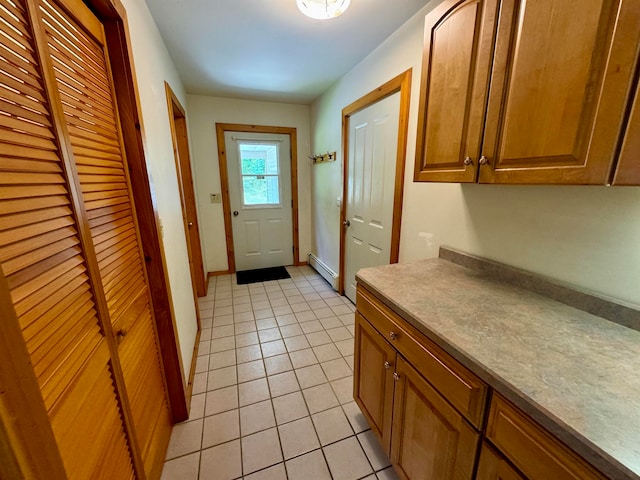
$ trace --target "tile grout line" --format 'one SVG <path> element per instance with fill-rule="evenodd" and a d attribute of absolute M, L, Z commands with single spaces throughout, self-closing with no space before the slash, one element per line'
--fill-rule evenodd
<path fill-rule="evenodd" d="M 212 309 L 212 316 L 210 322 L 210 329 L 212 330 L 208 338 L 209 346 L 209 351 L 206 355 L 207 359 L 206 371 L 207 379 L 206 386 L 203 392 L 198 393 L 205 395 L 204 402 L 204 410 L 202 414 L 203 429 L 200 442 L 200 450 L 198 451 L 200 458 L 199 467 L 201 467 L 204 436 L 204 421 L 211 416 L 223 413 L 234 409 L 225 410 L 208 416 L 206 413 L 209 400 L 209 393 L 229 387 L 221 387 L 212 390 L 208 390 L 209 384 L 209 376 L 215 371 L 227 367 L 221 367 L 210 369 L 212 355 L 229 351 L 234 351 L 235 368 L 236 380 L 234 385 L 236 388 L 236 399 L 238 403 L 238 418 L 239 440 L 241 448 L 241 468 L 244 476 L 244 464 L 242 461 L 242 433 L 240 411 L 243 407 L 240 406 L 239 392 L 239 385 L 256 380 L 254 379 L 241 382 L 239 366 L 252 361 L 238 363 L 237 352 L 238 348 L 236 337 L 242 334 L 236 332 L 236 325 L 247 322 L 237 322 L 235 317 L 236 313 L 236 307 L 239 305 L 251 305 L 251 312 L 254 313 L 254 304 L 264 301 L 268 302 L 272 316 L 258 319 L 253 315 L 253 319 L 247 321 L 255 323 L 253 334 L 254 332 L 258 342 L 255 345 L 259 347 L 261 355 L 260 359 L 261 365 L 264 371 L 264 377 L 259 377 L 258 379 L 264 378 L 267 383 L 269 394 L 268 400 L 271 402 L 271 411 L 274 416 L 275 426 L 270 428 L 275 428 L 279 439 L 279 444 L 285 470 L 287 461 L 321 450 L 325 464 L 328 466 L 326 455 L 324 453 L 324 448 L 336 443 L 358 435 L 350 420 L 348 423 L 351 434 L 344 438 L 323 446 L 319 441 L 318 431 L 313 420 L 313 416 L 332 409 L 336 407 L 340 407 L 340 411 L 346 421 L 349 418 L 345 410 L 345 405 L 338 398 L 337 405 L 320 410 L 312 414 L 309 409 L 308 403 L 298 379 L 297 371 L 306 367 L 295 368 L 290 355 L 296 352 L 304 350 L 309 350 L 315 361 L 311 366 L 316 365 L 320 367 L 320 370 L 326 380 L 318 385 L 313 385 L 307 388 L 308 389 L 318 386 L 325 385 L 329 385 L 330 392 L 337 398 L 337 393 L 332 383 L 343 379 L 353 375 L 353 370 L 350 363 L 346 359 L 352 355 L 345 355 L 344 351 L 337 347 L 336 341 L 343 341 L 347 339 L 336 340 L 329 334 L 329 330 L 340 328 L 346 328 L 353 339 L 353 333 L 350 329 L 351 324 L 340 318 L 346 313 L 339 313 L 334 310 L 335 307 L 348 304 L 341 299 L 340 305 L 334 300 L 332 305 L 326 302 L 330 298 L 341 298 L 334 294 L 331 296 L 322 296 L 323 292 L 331 291 L 325 288 L 316 291 L 316 287 L 323 285 L 327 282 L 321 282 L 311 283 L 304 275 L 293 275 L 290 283 L 283 285 L 277 285 L 278 288 L 271 288 L 263 283 L 259 289 L 244 288 L 235 288 L 230 282 L 218 285 L 217 282 L 214 287 L 213 300 L 209 300 L 211 297 L 211 284 L 207 294 L 207 300 L 201 303 L 213 302 Z M 285 422 L 279 425 L 276 419 L 275 412 L 274 399 L 288 395 L 293 393 L 299 393 L 303 400 L 307 413 L 303 418 L 308 418 L 312 423 L 314 437 L 318 440 L 318 448 L 288 459 L 285 458 L 282 443 L 280 436 L 280 427 L 301 419 L 296 419 Z M 290 392 L 274 397 L 272 393 L 269 378 L 284 373 L 293 373 L 298 389 L 293 392 Z M 317 332 L 322 332 L 328 337 L 329 341 L 325 343 L 314 345 L 310 342 L 308 336 L 316 332 L 306 332 L 301 328 L 301 324 L 312 321 L 317 322 L 321 328 Z M 269 375 L 266 366 L 266 359 L 284 354 L 292 368 Z M 335 378 L 331 379 L 327 376 L 324 364 L 340 360 L 348 365 L 350 371 L 350 375 L 339 376 Z M 328 359 L 324 362 L 320 361 L 314 348 L 321 347 L 325 345 L 332 345 L 337 351 L 339 357 L 332 359 Z M 280 341 L 285 347 L 284 352 L 264 358 L 263 344 L 271 341 Z M 215 340 L 221 340 L 227 338 L 233 338 L 233 348 L 222 350 L 215 352 L 212 351 L 212 342 Z M 290 351 L 288 345 L 284 340 L 295 337 L 303 337 L 308 346 Z M 272 328 L 277 329 L 279 338 L 266 341 L 261 341 L 260 332 Z M 215 338 L 213 329 L 227 326 L 231 327 L 233 334 Z M 228 314 L 232 316 L 231 322 L 224 325 L 215 324 L 215 316 L 227 315 Z M 292 315 L 295 322 L 282 325 L 278 322 L 278 316 L 283 316 L 286 315 Z M 331 310 L 331 315 L 321 319 L 315 314 L 315 310 L 327 308 Z M 295 335 L 289 334 L 286 338 L 283 330 L 286 327 L 292 327 L 297 326 L 300 332 Z M 274 320 L 275 325 L 265 328 L 258 328 L 258 322 L 261 320 Z M 332 318 L 339 323 L 328 330 L 322 320 Z M 216 307 L 231 307 L 229 313 L 214 315 Z M 306 303 L 308 310 L 300 310 L 296 313 L 292 307 L 293 305 Z M 280 306 L 285 306 L 289 307 L 290 313 L 275 313 L 274 309 Z M 314 318 L 301 320 L 298 316 L 302 317 L 305 312 L 312 312 Z M 296 303 L 289 303 L 291 297 L 301 297 L 301 301 Z M 224 300 L 225 304 L 230 301 L 231 305 L 219 305 L 214 299 Z M 310 306 L 310 302 L 322 301 L 323 305 Z M 252 474 L 274 466 L 281 462 L 276 463 L 251 473 Z M 248 297 L 246 302 L 239 303 L 235 300 Z M 273 303 L 280 303 L 285 300 L 287 305 L 273 305 Z M 229 295 L 217 296 L 221 292 L 230 292 Z M 247 404 L 246 407 L 260 403 L 260 401 Z M 263 429 L 256 432 L 252 432 L 251 435 L 264 431 L 269 429 Z M 230 442 L 224 442 L 217 445 L 213 445 L 212 448 L 222 445 Z M 197 452 L 193 452 L 181 456 L 175 457 L 172 460 Z M 296 292 L 291 292 L 288 296 L 286 291 L 297 290 Z M 361 449 L 364 450 L 359 439 L 357 439 Z M 374 471 L 370 461 L 367 456 L 367 460 Z M 218 291 L 218 287 L 223 287 L 223 290 Z M 269 298 L 269 294 L 273 294 L 273 298 Z M 243 334 L 252 333 L 252 332 L 243 332 Z M 257 297 L 261 299 L 254 302 Z M 261 297 L 266 295 L 266 300 Z M 308 298 L 314 294 L 316 298 L 312 297 Z M 203 472 L 199 469 L 199 474 Z M 332 475 L 329 468 L 330 477 Z M 351 313 L 354 310 L 350 308 Z M 276 286 L 275 282 L 272 287 Z"/>

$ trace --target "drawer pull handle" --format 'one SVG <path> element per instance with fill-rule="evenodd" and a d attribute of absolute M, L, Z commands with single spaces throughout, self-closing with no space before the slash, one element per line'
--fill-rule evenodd
<path fill-rule="evenodd" d="M 387 361 L 385 361 L 384 363 L 384 367 L 387 371 L 388 370 L 391 368 L 391 363 Z"/>
<path fill-rule="evenodd" d="M 398 336 L 398 334 L 392 331 L 391 331 L 389 335 L 391 339 L 392 340 L 396 340 Z"/>
<path fill-rule="evenodd" d="M 393 377 L 395 381 L 399 381 L 401 377 L 400 376 L 397 372 L 394 372 Z"/>

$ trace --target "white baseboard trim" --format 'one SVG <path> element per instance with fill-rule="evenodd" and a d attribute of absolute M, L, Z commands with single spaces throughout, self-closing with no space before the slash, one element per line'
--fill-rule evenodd
<path fill-rule="evenodd" d="M 311 252 L 308 256 L 308 261 L 309 265 L 313 268 L 331 285 L 333 289 L 337 291 L 338 287 L 338 281 L 339 275 L 330 268 L 315 255 Z"/>

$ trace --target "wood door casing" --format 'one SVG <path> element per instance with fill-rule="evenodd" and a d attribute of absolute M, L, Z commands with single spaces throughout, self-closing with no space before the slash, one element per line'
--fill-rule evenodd
<path fill-rule="evenodd" d="M 467 423 L 414 368 L 410 366 L 404 358 L 398 355 L 396 365 L 396 372 L 399 377 L 395 384 L 395 393 L 393 405 L 393 420 L 391 446 L 391 461 L 401 479 L 408 480 L 455 480 L 472 479 L 481 435 Z"/>
<path fill-rule="evenodd" d="M 356 312 L 355 330 L 354 377 L 354 399 L 369 422 L 373 431 L 378 437 L 385 452 L 389 455 L 390 449 L 392 418 L 393 392 L 394 388 L 393 375 L 395 364 L 396 352 L 376 330 L 370 325 L 366 319 Z"/>
<path fill-rule="evenodd" d="M 502 456 L 486 443 L 484 443 L 482 447 L 478 469 L 476 477 L 477 480 L 527 480 L 523 476 L 518 473 Z"/>
<path fill-rule="evenodd" d="M 180 196 L 190 268 L 194 293 L 199 297 L 205 296 L 207 292 L 207 281 L 204 271 L 195 196 L 190 158 L 188 136 L 185 110 L 166 81 L 165 87 L 169 112 L 169 117 Z"/>
<path fill-rule="evenodd" d="M 613 180 L 613 185 L 636 186 L 640 186 L 640 82 L 636 88 L 634 101 L 624 138 L 619 159 Z"/>
<path fill-rule="evenodd" d="M 120 129 L 101 23 L 85 6 L 75 5 L 73 17 L 54 4 L 43 0 L 40 5 L 58 90 L 61 98 L 67 128 L 98 264 L 101 284 L 105 294 L 112 327 L 120 343 L 118 350 L 137 439 L 147 474 L 152 478 L 160 473 L 171 428 L 166 389 L 159 355 L 148 286 L 125 157 L 121 142 Z"/>
<path fill-rule="evenodd" d="M 627 0 L 540 0 L 533 2 L 506 0 L 501 4 L 482 152 L 489 162 L 480 168 L 479 182 L 484 183 L 521 183 L 606 184 L 608 180 L 624 115 L 624 108 L 633 72 L 637 45 L 640 35 L 637 23 L 638 3 Z"/>
<path fill-rule="evenodd" d="M 110 331 L 106 309 L 95 288 L 88 260 L 92 253 L 87 234 L 78 217 L 81 212 L 68 160 L 60 147 L 61 141 L 50 103 L 51 92 L 44 89 L 47 83 L 40 60 L 41 48 L 35 45 L 32 30 L 39 32 L 35 5 L 19 0 L 0 0 L 3 13 L 0 28 L 5 35 L 0 36 L 0 103 L 5 114 L 0 117 L 0 268 L 11 297 L 12 313 L 3 322 L 18 321 L 63 465 L 68 478 L 131 478 L 134 474 L 134 462 L 126 430 L 121 393 L 117 385 L 114 361 L 107 337 Z"/>
<path fill-rule="evenodd" d="M 414 177 L 414 181 L 453 182 L 476 182 L 492 55 L 497 8 L 497 0 L 447 0 L 426 16 L 419 119 Z"/>

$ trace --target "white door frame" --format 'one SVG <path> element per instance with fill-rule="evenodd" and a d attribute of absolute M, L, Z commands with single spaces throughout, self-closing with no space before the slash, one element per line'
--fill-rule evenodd
<path fill-rule="evenodd" d="M 236 268 L 231 213 L 227 161 L 227 149 L 225 139 L 225 132 L 260 133 L 288 135 L 290 140 L 292 215 L 293 265 L 301 265 L 299 258 L 299 234 L 297 172 L 297 128 L 270 126 L 262 126 L 239 124 L 216 123 L 216 131 L 223 209 L 227 249 L 228 271 L 217 273 L 236 273 Z"/>
<path fill-rule="evenodd" d="M 391 231 L 390 263 L 397 263 L 399 256 L 401 221 L 408 126 L 412 69 L 409 69 L 391 80 L 362 97 L 343 109 L 342 113 L 343 163 L 343 189 L 340 216 L 341 231 L 340 240 L 340 256 L 338 292 L 344 295 L 345 283 L 345 278 L 346 228 L 345 227 L 348 192 L 349 152 L 349 140 L 350 118 L 354 114 L 383 99 L 400 91 L 400 105 L 398 129 L 398 140 L 396 160 L 396 169 L 394 194 L 393 217 Z"/>

